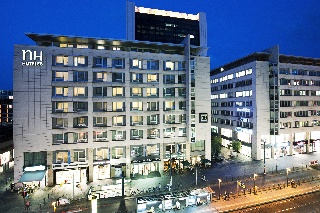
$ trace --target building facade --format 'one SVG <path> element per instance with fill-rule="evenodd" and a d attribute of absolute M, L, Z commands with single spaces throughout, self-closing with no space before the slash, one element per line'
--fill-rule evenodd
<path fill-rule="evenodd" d="M 134 40 L 158 42 L 179 44 L 190 34 L 190 44 L 193 45 L 203 47 L 200 55 L 207 56 L 207 28 L 206 13 L 201 12 L 197 14 L 189 14 L 177 12 L 135 6 L 134 2 L 126 1 L 126 15 L 127 27 L 126 32 L 128 40 Z"/>
<path fill-rule="evenodd" d="M 186 37 L 182 44 L 167 44 L 156 42 L 149 42 L 41 34 L 26 34 L 37 44 L 33 46 L 14 45 L 14 111 L 15 181 L 19 181 L 30 168 L 41 168 L 44 175 L 44 183 L 50 186 L 74 180 L 78 182 L 93 181 L 122 176 L 122 172 L 127 177 L 134 174 L 147 175 L 151 172 L 162 171 L 168 169 L 168 160 L 172 159 L 176 168 L 180 167 L 183 160 L 194 163 L 203 158 L 210 159 L 211 155 L 210 138 L 210 63 L 208 57 L 200 56 L 201 47 L 190 45 L 190 37 Z"/>
<path fill-rule="evenodd" d="M 308 153 L 320 149 L 320 132 L 319 128 L 320 122 L 320 113 L 319 109 L 320 99 L 320 59 L 309 58 L 283 55 L 279 54 L 279 47 L 275 46 L 264 51 L 252 54 L 211 71 L 211 107 L 212 118 L 211 122 L 213 131 L 221 135 L 224 146 L 229 147 L 234 139 L 242 142 L 242 146 L 241 153 L 257 160 L 301 153 Z"/>

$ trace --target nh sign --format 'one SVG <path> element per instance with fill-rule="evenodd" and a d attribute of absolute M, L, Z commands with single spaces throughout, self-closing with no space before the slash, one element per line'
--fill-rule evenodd
<path fill-rule="evenodd" d="M 41 51 L 37 55 L 37 51 L 26 50 L 22 50 L 22 66 L 43 66 L 43 52 Z"/>

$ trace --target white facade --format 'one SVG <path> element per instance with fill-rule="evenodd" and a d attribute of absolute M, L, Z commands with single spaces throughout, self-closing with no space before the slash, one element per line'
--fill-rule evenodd
<path fill-rule="evenodd" d="M 75 175 L 77 181 L 90 181 L 122 176 L 122 172 L 128 177 L 133 174 L 146 175 L 151 172 L 164 170 L 164 162 L 170 157 L 195 161 L 204 158 L 211 159 L 210 130 L 210 62 L 208 57 L 199 56 L 200 48 L 189 45 L 187 38 L 185 44 L 171 45 L 158 43 L 92 38 L 86 38 L 58 35 L 26 34 L 36 42 L 37 46 L 15 45 L 14 54 L 14 113 L 15 181 L 19 181 L 26 167 L 31 167 L 46 164 L 46 184 L 52 185 L 70 181 L 70 176 Z"/>
<path fill-rule="evenodd" d="M 319 149 L 319 130 L 320 114 L 319 110 L 320 98 L 320 59 L 315 59 L 291 56 L 279 55 L 279 50 L 277 46 L 259 53 L 255 53 L 228 64 L 211 72 L 211 91 L 212 129 L 222 137 L 224 146 L 230 146 L 233 140 L 238 140 L 242 142 L 242 146 L 241 153 L 257 160 L 263 159 L 265 154 L 265 158 L 277 157 L 285 155 L 291 155 L 304 152 L 308 153 Z M 264 142 L 266 145 L 264 150 Z"/>

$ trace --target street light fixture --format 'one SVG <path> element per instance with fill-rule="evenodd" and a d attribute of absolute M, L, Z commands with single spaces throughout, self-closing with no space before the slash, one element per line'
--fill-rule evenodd
<path fill-rule="evenodd" d="M 287 188 L 288 186 L 288 174 L 290 170 L 291 172 L 291 169 L 290 168 L 286 168 L 287 180 Z"/>
<path fill-rule="evenodd" d="M 256 188 L 255 183 L 256 177 L 259 175 L 255 174 L 254 173 L 253 179 L 254 177 L 254 195 L 256 195 Z"/>
<path fill-rule="evenodd" d="M 222 180 L 220 179 L 218 179 L 219 183 L 219 198 L 218 198 L 220 201 L 220 187 Z"/>

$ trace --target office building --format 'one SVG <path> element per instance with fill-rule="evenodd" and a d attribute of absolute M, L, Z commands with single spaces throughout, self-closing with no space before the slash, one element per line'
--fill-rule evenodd
<path fill-rule="evenodd" d="M 320 122 L 320 59 L 285 55 L 279 54 L 279 47 L 275 46 L 264 51 L 251 54 L 211 71 L 211 91 L 212 127 L 215 132 L 222 137 L 224 146 L 229 147 L 234 139 L 242 142 L 242 146 L 241 153 L 257 160 L 301 153 L 308 153 L 320 149 L 320 132 L 319 128 Z"/>
<path fill-rule="evenodd" d="M 0 126 L 12 126 L 12 115 L 13 111 L 12 108 L 13 94 L 12 90 L 0 90 Z"/>
<path fill-rule="evenodd" d="M 202 12 L 195 14 L 189 14 L 177 12 L 135 6 L 134 2 L 127 1 L 126 5 L 127 7 L 127 13 L 126 17 L 127 23 L 127 40 L 134 40 L 147 41 L 180 44 L 189 33 L 190 37 L 190 43 L 193 45 L 202 47 L 200 54 L 206 57 L 207 53 L 207 27 L 206 14 Z"/>
<path fill-rule="evenodd" d="M 210 159 L 211 155 L 210 138 L 210 63 L 208 57 L 200 56 L 201 47 L 190 45 L 190 39 L 188 35 L 181 44 L 172 44 L 156 42 L 106 39 L 74 36 L 29 33 L 27 36 L 34 41 L 37 45 L 14 45 L 14 109 L 15 181 L 25 182 L 32 181 L 35 173 L 41 178 L 41 184 L 50 186 L 62 183 L 95 181 L 122 176 L 122 171 L 127 178 L 135 174 L 146 175 L 168 169 L 168 161 L 172 158 L 174 168 L 179 168 L 183 159 L 193 163 L 198 162 L 202 159 Z"/>

